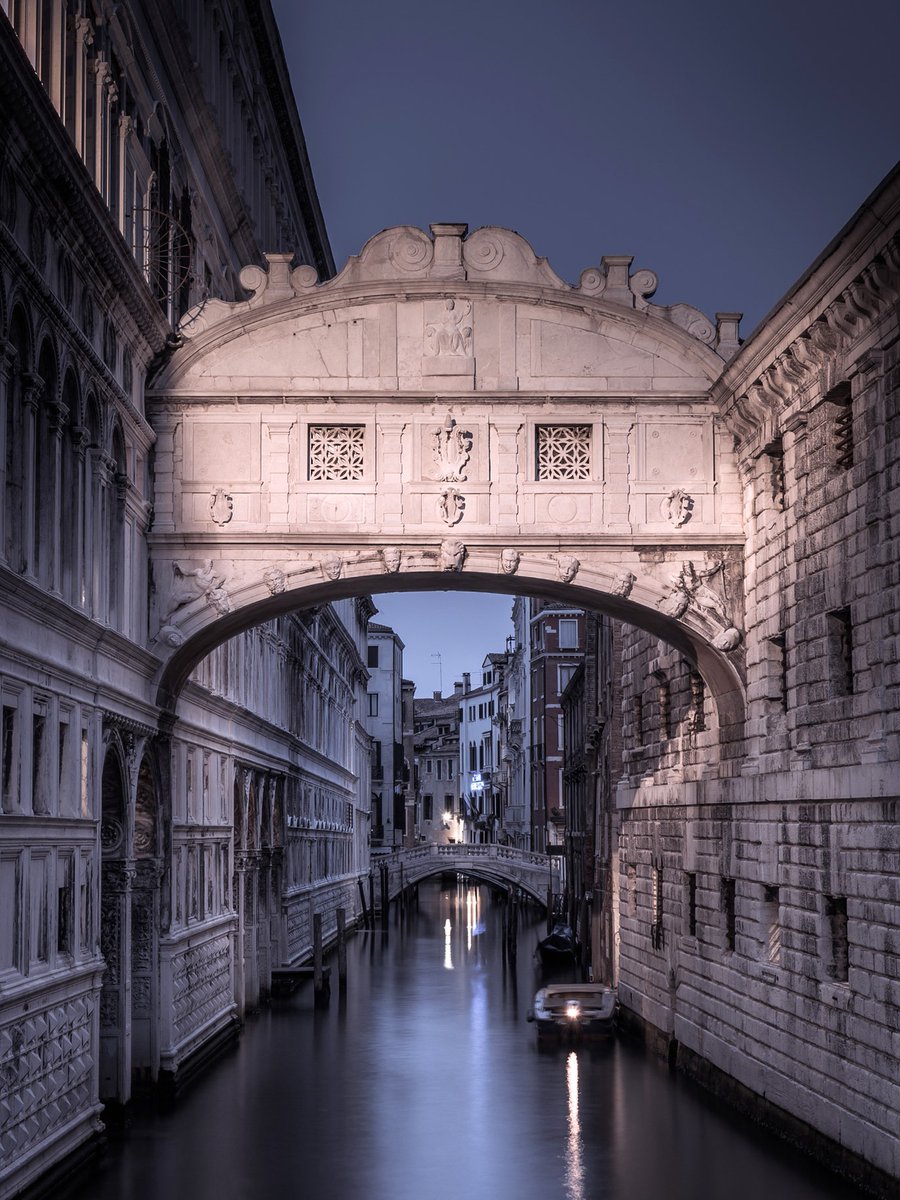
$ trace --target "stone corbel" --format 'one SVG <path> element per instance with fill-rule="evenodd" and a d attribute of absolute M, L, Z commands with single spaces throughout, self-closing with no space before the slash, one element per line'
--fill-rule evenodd
<path fill-rule="evenodd" d="M 851 305 L 842 295 L 834 301 L 825 312 L 825 319 L 829 327 L 838 334 L 848 337 L 853 337 L 857 333 L 858 319 Z"/>

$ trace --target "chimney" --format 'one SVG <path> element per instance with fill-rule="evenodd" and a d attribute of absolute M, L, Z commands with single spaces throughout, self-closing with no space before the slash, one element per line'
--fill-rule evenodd
<path fill-rule="evenodd" d="M 441 691 L 437 690 L 433 692 L 433 701 L 442 701 L 442 695 Z"/>
<path fill-rule="evenodd" d="M 463 689 L 466 694 L 471 690 L 471 676 L 469 672 L 463 672 Z"/>
<path fill-rule="evenodd" d="M 463 693 L 463 683 L 460 681 L 454 681 L 454 691 L 453 693 L 454 697 L 460 697 Z"/>

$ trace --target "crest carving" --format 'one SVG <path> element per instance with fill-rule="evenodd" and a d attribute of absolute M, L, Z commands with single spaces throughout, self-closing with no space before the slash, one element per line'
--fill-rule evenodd
<path fill-rule="evenodd" d="M 467 479 L 466 468 L 470 460 L 473 439 L 470 433 L 457 426 L 453 418 L 448 414 L 441 429 L 434 431 L 432 436 L 434 445 L 433 454 L 438 479 L 443 482 L 459 482 Z"/>

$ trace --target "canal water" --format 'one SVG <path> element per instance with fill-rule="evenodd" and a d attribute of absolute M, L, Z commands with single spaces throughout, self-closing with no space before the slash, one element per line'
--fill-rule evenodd
<path fill-rule="evenodd" d="M 310 984 L 250 1018 L 238 1047 L 217 1064 L 169 1113 L 137 1116 L 122 1139 L 111 1140 L 97 1173 L 77 1192 L 78 1200 L 385 1200 L 737 1200 L 846 1200 L 859 1194 L 777 1140 L 735 1118 L 638 1047 L 621 1040 L 597 1047 L 538 1049 L 534 1026 L 525 1021 L 538 981 L 532 952 L 545 927 L 536 913 L 521 918 L 516 956 L 503 952 L 504 909 L 483 887 L 449 879 L 421 885 L 418 908 L 406 917 L 392 911 L 390 929 L 356 933 L 348 944 L 348 986 L 342 999 L 335 976 L 328 1010 L 316 1010 Z"/>

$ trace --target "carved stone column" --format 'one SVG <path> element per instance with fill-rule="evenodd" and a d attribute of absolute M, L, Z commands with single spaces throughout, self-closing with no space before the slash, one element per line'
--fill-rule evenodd
<path fill-rule="evenodd" d="M 102 862 L 100 940 L 101 950 L 106 966 L 100 1002 L 100 1099 L 125 1104 L 130 1097 L 131 1075 L 131 948 L 132 890 L 135 878 L 134 863 L 124 860 L 107 860 Z"/>
<path fill-rule="evenodd" d="M 5 559 L 6 549 L 4 532 L 7 518 L 6 511 L 7 500 L 6 485 L 6 444 L 8 413 L 8 406 L 11 402 L 9 392 L 9 383 L 15 359 L 14 352 L 9 342 L 0 342 L 0 515 L 0 561 Z"/>

